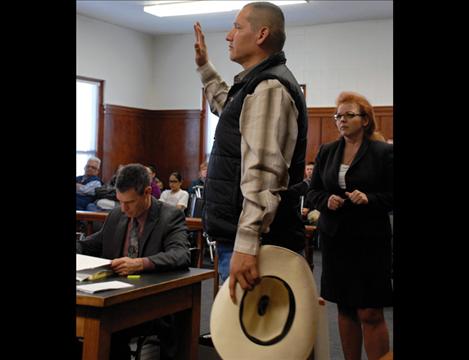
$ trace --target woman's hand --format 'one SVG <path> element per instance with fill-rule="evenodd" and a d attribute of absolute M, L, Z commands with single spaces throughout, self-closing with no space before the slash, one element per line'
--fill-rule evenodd
<path fill-rule="evenodd" d="M 365 193 L 359 191 L 359 190 L 355 190 L 351 192 L 345 192 L 345 194 L 350 200 L 353 204 L 357 204 L 359 205 L 364 204 L 368 204 L 368 199 Z"/>
<path fill-rule="evenodd" d="M 335 195 L 331 195 L 328 200 L 327 206 L 329 209 L 334 211 L 338 209 L 343 206 L 345 199 L 344 199 L 339 196 Z"/>

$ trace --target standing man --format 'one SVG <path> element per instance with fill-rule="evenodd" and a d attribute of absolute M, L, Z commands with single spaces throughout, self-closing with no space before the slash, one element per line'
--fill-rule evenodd
<path fill-rule="evenodd" d="M 307 112 L 303 93 L 295 78 L 287 67 L 283 47 L 285 41 L 284 16 L 280 8 L 270 3 L 260 2 L 247 4 L 237 15 L 233 27 L 226 37 L 231 60 L 241 65 L 245 69 L 234 78 L 234 85 L 230 88 L 221 78 L 209 60 L 203 32 L 198 22 L 194 25 L 195 37 L 195 60 L 212 112 L 220 116 L 211 153 L 205 189 L 205 209 L 203 220 L 205 231 L 216 241 L 219 258 L 219 271 L 223 281 L 230 275 L 230 297 L 236 303 L 235 290 L 236 281 L 244 289 L 252 289 L 259 280 L 257 256 L 260 244 L 275 244 L 300 252 L 304 247 L 304 228 L 297 210 L 298 198 L 297 193 L 289 191 L 289 186 L 300 182 L 303 177 L 307 137 Z"/>

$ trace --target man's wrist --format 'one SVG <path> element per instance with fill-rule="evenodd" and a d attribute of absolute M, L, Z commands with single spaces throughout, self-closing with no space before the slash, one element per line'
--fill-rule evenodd
<path fill-rule="evenodd" d="M 142 271 L 151 271 L 155 269 L 155 264 L 147 257 L 143 258 L 141 258 L 142 260 Z"/>

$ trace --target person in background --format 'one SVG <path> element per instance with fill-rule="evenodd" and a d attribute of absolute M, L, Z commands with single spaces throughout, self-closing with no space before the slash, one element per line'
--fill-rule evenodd
<path fill-rule="evenodd" d="M 116 197 L 115 182 L 116 184 L 117 175 L 120 170 L 124 165 L 120 164 L 117 168 L 115 172 L 108 183 L 100 187 L 95 188 L 96 201 L 88 204 L 86 208 L 87 211 L 102 212 L 107 212 L 120 205 Z"/>
<path fill-rule="evenodd" d="M 233 86 L 229 87 L 221 78 L 209 60 L 203 32 L 198 22 L 194 25 L 195 37 L 195 60 L 212 113 L 220 116 L 216 129 L 204 191 L 204 204 L 203 221 L 204 229 L 211 239 L 215 241 L 219 259 L 219 272 L 223 281 L 228 278 L 231 300 L 236 303 L 235 288 L 237 281 L 243 290 L 253 289 L 259 280 L 257 256 L 261 244 L 272 244 L 298 251 L 304 250 L 305 230 L 298 211 L 298 195 L 288 187 L 301 182 L 304 173 L 307 127 L 307 112 L 303 93 L 297 81 L 285 64 L 287 58 L 282 50 L 286 39 L 283 12 L 278 6 L 268 2 L 254 2 L 246 5 L 238 12 L 232 28 L 226 36 L 230 59 L 243 67 L 243 71 L 235 76 Z"/>
<path fill-rule="evenodd" d="M 314 167 L 314 161 L 311 161 L 307 163 L 305 167 L 305 176 L 303 180 L 304 181 L 309 185 L 311 180 Z"/>
<path fill-rule="evenodd" d="M 151 180 L 152 194 L 156 199 L 159 199 L 161 194 L 162 189 L 159 186 L 157 182 L 156 171 L 156 166 L 152 165 L 148 165 L 147 168 L 150 173 Z"/>
<path fill-rule="evenodd" d="M 195 194 L 196 190 L 195 186 L 200 187 L 204 187 L 207 174 L 208 165 L 206 161 L 205 161 L 200 164 L 199 169 L 199 178 L 197 179 L 192 181 L 190 186 L 188 190 L 189 194 Z"/>
<path fill-rule="evenodd" d="M 314 162 L 308 162 L 305 167 L 303 180 L 299 183 L 291 187 L 298 192 L 298 196 L 300 197 L 300 212 L 303 219 L 306 220 L 310 210 L 309 208 L 305 207 L 304 198 L 308 191 L 310 185 L 312 173 L 314 168 Z"/>
<path fill-rule="evenodd" d="M 373 108 L 367 99 L 361 95 L 353 92 L 341 92 L 336 101 L 336 111 L 333 120 L 340 134 L 339 140 L 321 146 L 317 155 L 310 188 L 307 197 L 307 203 L 320 211 L 318 226 L 322 247 L 321 298 L 337 304 L 339 332 L 345 359 L 352 360 L 360 360 L 363 343 L 369 360 L 377 360 L 389 351 L 389 336 L 382 308 L 392 305 L 391 259 L 391 228 L 388 213 L 393 209 L 393 146 L 380 140 L 374 140 L 376 125 Z"/>
<path fill-rule="evenodd" d="M 165 190 L 164 185 L 164 184 L 159 178 L 155 178 L 155 181 L 158 186 L 159 187 L 161 192 L 163 192 Z"/>
<path fill-rule="evenodd" d="M 101 160 L 96 157 L 90 157 L 87 162 L 84 168 L 85 174 L 77 177 L 76 178 L 76 210 L 86 210 L 87 205 L 95 200 L 95 188 L 96 188 L 102 185 L 102 181 L 98 176 L 100 169 Z"/>
<path fill-rule="evenodd" d="M 111 266 L 114 272 L 121 276 L 149 272 L 159 272 L 177 269 L 186 269 L 190 264 L 190 255 L 185 218 L 182 212 L 173 207 L 156 200 L 151 195 L 150 177 L 146 167 L 140 164 L 130 164 L 123 167 L 117 177 L 116 183 L 117 197 L 120 203 L 120 208 L 113 209 L 109 214 L 100 231 L 76 242 L 76 252 L 82 254 L 105 258 L 112 259 Z M 157 331 L 161 342 L 162 359 L 175 359 L 177 348 L 177 335 L 174 330 L 174 319 L 170 317 L 165 317 L 145 326 Z M 137 328 L 113 334 L 111 345 L 111 359 L 130 359 L 130 349 L 128 344 L 132 336 L 139 333 Z"/>
<path fill-rule="evenodd" d="M 181 189 L 182 182 L 182 178 L 181 174 L 177 172 L 172 172 L 169 178 L 169 182 L 170 190 L 164 190 L 160 197 L 160 201 L 165 202 L 174 206 L 184 211 L 187 208 L 188 204 L 189 195 L 187 191 Z"/>

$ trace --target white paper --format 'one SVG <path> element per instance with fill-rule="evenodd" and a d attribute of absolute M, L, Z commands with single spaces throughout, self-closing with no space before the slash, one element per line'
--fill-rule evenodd
<path fill-rule="evenodd" d="M 109 290 L 127 288 L 135 286 L 133 284 L 129 284 L 121 281 L 109 281 L 107 282 L 103 282 L 76 286 L 77 290 L 78 290 L 89 293 L 96 293 L 94 292 Z"/>
<path fill-rule="evenodd" d="M 76 254 L 76 271 L 80 271 L 86 269 L 92 269 L 104 266 L 105 265 L 109 265 L 112 261 L 109 259 L 100 258 L 86 255 L 78 254 Z"/>

